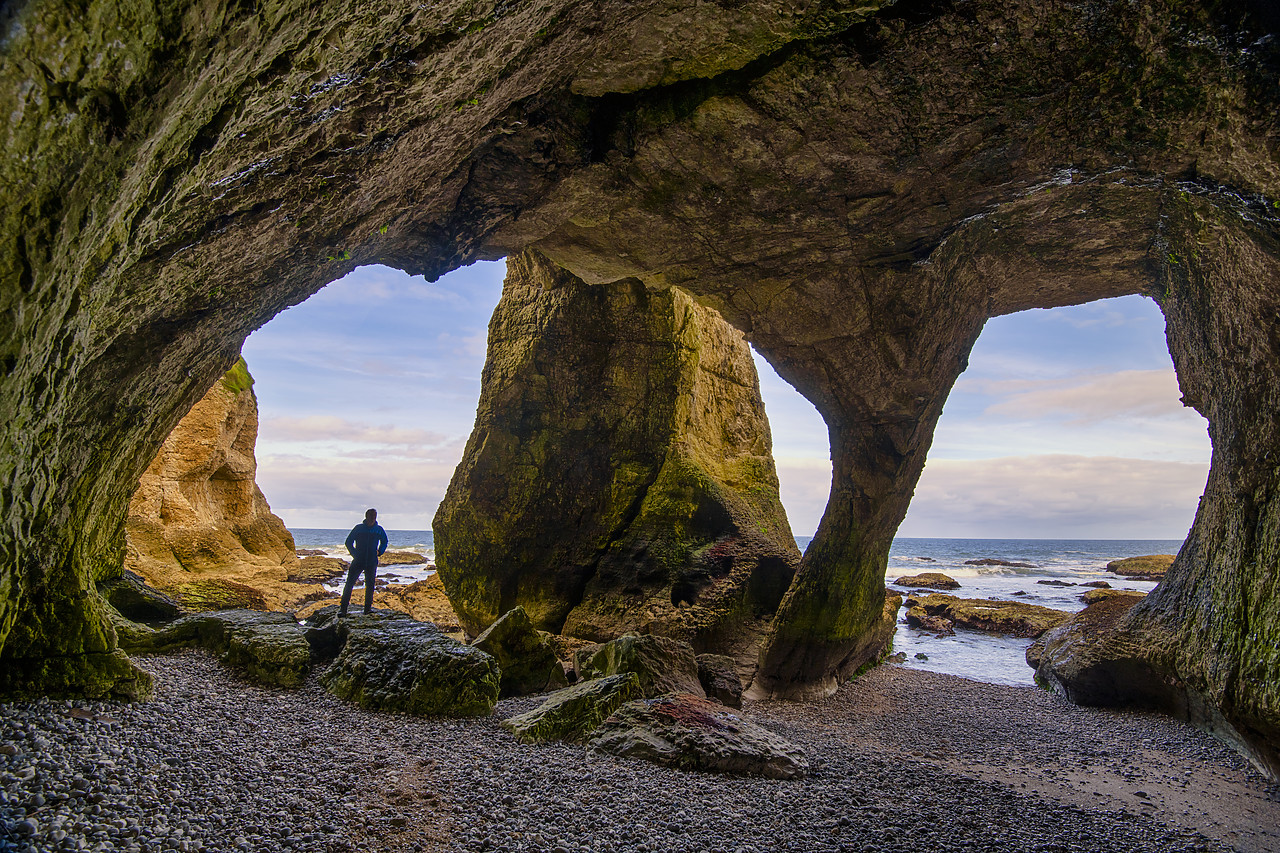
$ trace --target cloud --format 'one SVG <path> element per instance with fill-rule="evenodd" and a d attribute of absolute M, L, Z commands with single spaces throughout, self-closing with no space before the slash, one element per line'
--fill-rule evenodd
<path fill-rule="evenodd" d="M 941 460 L 928 462 L 899 535 L 929 537 L 1088 538 L 1182 538 L 1190 527 L 1207 476 L 1207 465 L 1115 457 L 1091 457 L 1059 454 L 959 461 Z"/>
<path fill-rule="evenodd" d="M 1114 419 L 1180 417 L 1189 414 L 1180 399 L 1181 395 L 1173 368 L 1156 370 L 1129 370 L 1049 380 L 1015 380 L 975 383 L 987 394 L 1004 395 L 1004 399 L 988 407 L 984 414 L 1023 419 L 1035 419 L 1066 416 L 1066 424 L 1086 425 Z"/>
<path fill-rule="evenodd" d="M 268 455 L 259 459 L 257 480 L 274 512 L 292 527 L 323 527 L 356 523 L 366 506 L 378 507 L 383 525 L 393 529 L 426 529 L 451 479 L 457 459 L 433 462 L 398 459 L 317 459 L 291 455 Z M 348 516 L 355 520 L 343 522 Z"/>
<path fill-rule="evenodd" d="M 427 447 L 437 447 L 455 441 L 456 437 L 433 431 L 382 425 L 373 425 L 343 419 L 335 416 L 312 415 L 303 417 L 278 416 L 263 420 L 261 431 L 273 442 L 333 442 L 349 444 L 354 443 L 399 446 L 414 448 Z"/>

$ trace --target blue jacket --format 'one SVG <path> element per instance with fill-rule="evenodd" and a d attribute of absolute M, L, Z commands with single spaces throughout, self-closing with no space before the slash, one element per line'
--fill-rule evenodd
<path fill-rule="evenodd" d="M 377 567 L 377 559 L 386 549 L 388 545 L 387 535 L 380 525 L 368 525 L 362 522 L 356 525 L 352 530 L 345 541 L 345 545 L 352 558 L 352 568 L 358 568 Z"/>

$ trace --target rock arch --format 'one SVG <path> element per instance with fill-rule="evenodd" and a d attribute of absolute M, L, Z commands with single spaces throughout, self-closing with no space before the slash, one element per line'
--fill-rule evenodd
<path fill-rule="evenodd" d="M 940 2 L 776 4 L 570 3 L 339 4 L 335 2 L 119 4 L 25 0 L 0 11 L 0 104 L 9 118 L 0 173 L 0 354 L 4 424 L 0 426 L 0 638 L 5 690 L 129 692 L 130 669 L 97 612 L 89 581 L 119 566 L 119 531 L 134 483 L 167 432 L 229 365 L 249 331 L 360 263 L 381 262 L 432 277 L 466 262 L 532 246 L 588 283 L 634 278 L 654 287 L 677 285 L 718 310 L 818 407 L 830 426 L 837 481 L 824 522 L 775 623 L 757 689 L 776 696 L 819 693 L 867 654 L 860 639 L 881 593 L 871 586 L 919 472 L 941 404 L 985 318 L 999 313 L 1143 291 L 1162 301 L 1183 390 L 1212 423 L 1214 468 L 1193 534 L 1161 592 L 1126 624 L 1146 637 L 1159 611 L 1178 652 L 1128 657 L 1212 710 L 1260 755 L 1274 757 L 1280 716 L 1274 435 L 1276 341 L 1277 47 L 1274 16 L 1263 3 Z"/>

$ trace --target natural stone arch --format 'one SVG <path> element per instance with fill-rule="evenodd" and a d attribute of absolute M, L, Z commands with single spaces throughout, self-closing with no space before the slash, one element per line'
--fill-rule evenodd
<path fill-rule="evenodd" d="M 1219 368 L 1229 384 L 1247 380 L 1213 329 L 1251 328 L 1250 352 L 1271 350 L 1266 299 L 1220 304 L 1213 293 L 1250 292 L 1241 271 L 1271 269 L 1280 171 L 1275 157 L 1277 48 L 1245 2 L 1206 9 L 1169 2 L 901 4 L 885 11 L 820 2 L 793 16 L 773 4 L 557 3 L 542 6 L 301 3 L 67 8 L 52 0 L 29 0 L 5 8 L 0 100 L 10 120 L 0 172 L 3 386 L 0 576 L 0 638 L 7 689 L 127 693 L 130 671 L 97 613 L 89 581 L 118 567 L 119 530 L 134 483 L 166 433 L 228 366 L 249 331 L 359 263 L 380 262 L 427 275 L 532 245 L 583 279 L 683 286 L 738 326 L 834 425 L 845 472 L 823 539 L 777 624 L 761 682 L 767 692 L 800 696 L 856 662 L 876 598 L 866 584 L 919 468 L 937 410 L 985 316 L 1149 288 L 1159 297 L 1177 246 L 1201 227 L 1169 213 L 1191 192 L 1201 213 L 1261 260 L 1194 277 L 1172 304 L 1189 308 L 1188 355 L 1178 359 L 1185 386 L 1209 389 Z M 1245 636 L 1187 685 L 1224 715 L 1274 745 L 1276 661 L 1263 631 Z M 1224 571 L 1253 586 L 1257 613 L 1274 613 L 1276 557 L 1260 537 L 1231 538 L 1245 517 L 1222 501 L 1196 542 L 1241 541 L 1230 559 L 1192 567 L 1169 597 L 1215 601 L 1208 589 Z M 1239 431 L 1215 432 L 1215 468 L 1227 482 L 1248 467 L 1246 453 L 1220 451 Z M 1254 472 L 1253 519 L 1273 519 L 1267 472 Z M 1253 404 L 1273 404 L 1274 384 L 1259 396 L 1232 386 L 1212 396 L 1241 400 L 1243 425 Z M 844 590 L 839 613 L 805 612 L 821 588 Z M 1262 688 L 1243 678 L 1240 654 L 1260 652 Z M 803 679 L 778 678 L 779 666 L 801 653 Z M 1044 254 L 1008 260 L 1008 248 L 1039 245 Z M 1035 287 L 1017 278 L 1025 264 L 1040 271 Z M 1274 436 L 1258 424 L 1245 432 L 1274 446 Z"/>

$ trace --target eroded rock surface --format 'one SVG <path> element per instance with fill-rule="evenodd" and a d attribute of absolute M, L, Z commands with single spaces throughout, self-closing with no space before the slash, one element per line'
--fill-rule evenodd
<path fill-rule="evenodd" d="M 582 681 L 553 693 L 543 704 L 529 712 L 504 720 L 503 724 L 521 741 L 532 743 L 554 740 L 582 741 L 624 703 L 642 698 L 643 694 L 638 676 L 634 673 L 620 673 Z"/>
<path fill-rule="evenodd" d="M 1160 299 L 1184 395 L 1209 419 L 1215 460 L 1194 530 L 1163 584 L 1125 616 L 1127 633 L 1150 638 L 1147 666 L 1221 714 L 1259 756 L 1280 744 L 1276 475 L 1276 287 L 1280 46 L 1273 6 L 1254 2 L 1011 3 L 981 0 L 960 4 L 591 3 L 285 3 L 216 8 L 177 1 L 128 17 L 116 3 L 19 0 L 0 11 L 0 110 L 7 118 L 0 154 L 0 448 L 0 692 L 126 693 L 136 673 L 120 655 L 92 585 L 118 569 L 126 507 L 139 477 L 179 419 L 234 362 L 243 338 L 273 315 L 362 263 L 381 262 L 433 277 L 478 257 L 500 257 L 531 246 L 591 284 L 635 279 L 655 288 L 676 285 L 727 317 L 819 409 L 830 429 L 835 476 L 829 509 L 771 629 L 755 687 L 768 696 L 819 694 L 880 653 L 885 557 L 919 474 L 946 394 L 987 316 L 1137 292 Z"/>
<path fill-rule="evenodd" d="M 908 598 L 906 603 L 909 608 L 908 623 L 929 630 L 945 631 L 956 626 L 993 633 L 1006 634 L 1019 637 L 1035 638 L 1062 624 L 1071 617 L 1071 613 L 1041 606 L 995 599 L 965 599 L 950 595 L 936 593 L 919 598 Z"/>
<path fill-rule="evenodd" d="M 627 635 L 594 648 L 578 651 L 576 669 L 580 678 L 589 679 L 629 672 L 638 675 L 642 695 L 651 698 L 667 693 L 679 692 L 702 695 L 703 691 L 699 676 L 699 668 L 694 651 L 688 644 L 666 637 L 654 635 Z"/>
<path fill-rule="evenodd" d="M 942 573 L 930 572 L 916 575 L 899 577 L 893 581 L 894 585 L 908 587 L 924 587 L 938 589 L 955 589 L 961 586 L 960 582 Z"/>
<path fill-rule="evenodd" d="M 604 641 L 633 630 L 672 635 L 706 650 L 726 651 L 753 665 L 761 635 L 791 580 L 800 556 L 778 497 L 769 433 L 749 348 L 740 333 L 678 291 L 651 291 L 635 280 L 591 287 L 532 252 L 510 258 L 503 296 L 492 318 L 477 424 L 432 526 L 440 575 L 462 624 L 475 633 L 518 604 L 541 630 Z"/>
<path fill-rule="evenodd" d="M 142 476 L 129 507 L 124 565 L 151 586 L 175 598 L 190 610 L 214 610 L 237 607 L 280 610 L 298 594 L 284 584 L 295 571 L 298 563 L 293 539 L 281 520 L 273 514 L 256 482 L 257 402 L 246 365 L 242 359 L 187 414 L 168 437 Z"/>
<path fill-rule="evenodd" d="M 678 693 L 624 704 L 596 729 L 589 743 L 591 751 L 646 760 L 681 769 L 780 779 L 802 778 L 808 771 L 808 762 L 803 750 L 724 707 L 697 696 Z"/>
<path fill-rule="evenodd" d="M 502 616 L 471 642 L 472 646 L 493 656 L 501 669 L 501 696 L 513 696 L 539 693 L 567 686 L 564 671 L 554 650 L 533 626 L 523 608 L 517 607 Z"/>

